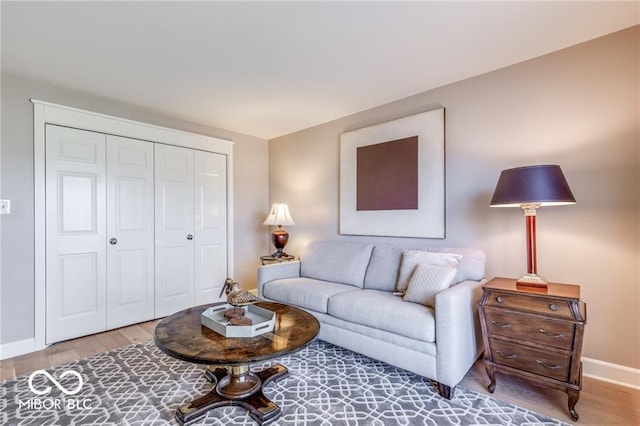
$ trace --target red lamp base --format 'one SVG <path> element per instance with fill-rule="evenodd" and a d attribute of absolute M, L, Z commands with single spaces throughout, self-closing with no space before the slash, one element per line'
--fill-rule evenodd
<path fill-rule="evenodd" d="M 537 274 L 536 236 L 536 210 L 540 204 L 533 203 L 529 204 L 521 204 L 525 213 L 526 227 L 527 259 L 527 273 L 518 279 L 516 283 L 516 288 L 543 293 L 547 293 L 547 282 Z"/>
<path fill-rule="evenodd" d="M 271 255 L 275 258 L 286 257 L 287 255 L 283 250 L 287 243 L 289 238 L 288 232 L 284 230 L 280 225 L 278 228 L 272 232 L 271 240 L 277 251 Z"/>

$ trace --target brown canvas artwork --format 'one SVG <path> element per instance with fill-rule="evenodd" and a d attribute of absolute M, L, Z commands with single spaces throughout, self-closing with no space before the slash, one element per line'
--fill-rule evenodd
<path fill-rule="evenodd" d="M 358 147 L 356 155 L 356 197 L 357 211 L 382 210 L 414 210 L 418 208 L 418 135 L 376 144 Z"/>
<path fill-rule="evenodd" d="M 342 133 L 340 137 L 340 202 L 339 233 L 346 235 L 369 235 L 420 238 L 445 238 L 445 230 L 444 107 L 406 117 Z"/>

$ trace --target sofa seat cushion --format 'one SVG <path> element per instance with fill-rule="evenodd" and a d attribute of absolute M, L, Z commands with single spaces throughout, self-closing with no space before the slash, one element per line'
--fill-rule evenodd
<path fill-rule="evenodd" d="M 377 290 L 353 290 L 345 292 L 336 293 L 329 298 L 328 314 L 337 318 L 354 323 L 386 331 L 426 342 L 435 342 L 435 317 L 433 309 L 419 304 L 404 302 L 401 297 L 395 296 L 391 293 Z"/>
<path fill-rule="evenodd" d="M 264 297 L 274 301 L 292 305 L 317 312 L 328 313 L 328 302 L 330 297 L 345 292 L 349 292 L 354 290 L 353 286 L 303 277 L 274 280 L 264 284 L 262 292 Z"/>
<path fill-rule="evenodd" d="M 334 342 L 334 333 L 339 333 L 335 329 L 343 330 L 357 334 L 365 337 L 376 343 L 381 342 L 389 343 L 397 347 L 396 350 L 408 349 L 419 352 L 423 354 L 436 357 L 436 342 L 426 342 L 410 338 L 397 334 L 371 327 L 342 320 L 338 318 L 326 314 L 310 311 L 309 312 L 316 317 L 321 324 L 321 330 L 326 328 L 327 325 L 332 326 L 332 333 L 320 338 L 331 343 L 338 344 Z M 361 347 L 359 353 L 368 353 L 370 348 L 366 347 Z"/>

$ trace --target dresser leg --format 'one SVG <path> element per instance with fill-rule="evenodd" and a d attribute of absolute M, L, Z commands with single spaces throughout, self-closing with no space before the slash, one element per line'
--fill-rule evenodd
<path fill-rule="evenodd" d="M 490 383 L 488 387 L 488 391 L 491 393 L 495 392 L 496 385 L 495 370 L 493 366 L 489 364 L 485 363 L 485 366 L 487 374 L 490 380 Z"/>
<path fill-rule="evenodd" d="M 569 397 L 568 400 L 568 406 L 570 415 L 573 420 L 576 421 L 579 419 L 579 416 L 575 409 L 575 405 L 576 405 L 579 399 L 580 395 L 580 391 L 575 390 L 571 389 L 567 389 L 567 393 Z"/>

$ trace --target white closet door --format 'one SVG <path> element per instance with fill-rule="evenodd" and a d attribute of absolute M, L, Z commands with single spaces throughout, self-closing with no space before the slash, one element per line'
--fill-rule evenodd
<path fill-rule="evenodd" d="M 227 205 L 226 156 L 218 154 L 199 151 L 194 151 L 195 171 L 194 176 L 195 186 L 195 290 L 196 304 L 210 303 L 219 300 L 221 288 L 227 276 Z"/>
<path fill-rule="evenodd" d="M 133 139 L 107 135 L 107 247 L 107 328 L 111 329 L 126 325 L 149 320 L 154 318 L 154 190 L 153 143 Z"/>
<path fill-rule="evenodd" d="M 50 125 L 45 125 L 46 151 L 46 295 L 46 342 L 50 343 L 106 330 L 106 302 L 105 195 L 105 135 L 97 133 Z"/>
<path fill-rule="evenodd" d="M 193 240 L 194 228 L 193 175 L 193 150 L 168 145 L 156 144 L 155 149 L 155 244 L 156 274 L 155 297 L 156 317 L 165 316 L 194 305 L 194 244 Z"/>

